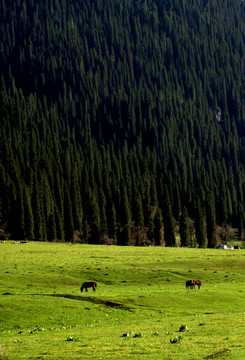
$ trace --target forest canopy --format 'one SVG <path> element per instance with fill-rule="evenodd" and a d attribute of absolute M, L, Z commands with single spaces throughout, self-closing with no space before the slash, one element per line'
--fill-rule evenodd
<path fill-rule="evenodd" d="M 244 232 L 245 150 L 245 2 L 240 0 L 59 0 L 24 0 L 10 1 L 0 0 L 0 136 L 0 237 L 44 241 L 77 241 L 81 243 L 216 247 L 218 242 L 217 229 L 231 226 L 237 229 L 240 237 Z"/>

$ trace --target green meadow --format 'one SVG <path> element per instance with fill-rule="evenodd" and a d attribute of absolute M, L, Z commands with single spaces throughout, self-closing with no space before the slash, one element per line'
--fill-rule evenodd
<path fill-rule="evenodd" d="M 126 247 L 45 243 L 34 242 L 17 244 L 8 242 L 0 245 L 0 360 L 39 359 L 65 360 L 80 359 L 195 359 L 245 359 L 245 250 L 228 250 L 140 247 Z M 80 292 L 83 281 L 97 281 L 97 291 Z M 202 283 L 201 289 L 187 290 L 184 283 L 190 279 L 199 279 Z"/>

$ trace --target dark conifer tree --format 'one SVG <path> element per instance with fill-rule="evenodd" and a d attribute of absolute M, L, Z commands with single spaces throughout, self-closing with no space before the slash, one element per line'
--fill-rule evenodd
<path fill-rule="evenodd" d="M 154 218 L 154 236 L 155 244 L 156 246 L 160 246 L 163 245 L 164 236 L 163 235 L 163 222 L 162 215 L 160 209 L 157 209 L 156 214 Z"/>
<path fill-rule="evenodd" d="M 12 210 L 11 217 L 11 223 L 13 231 L 12 232 L 12 237 L 15 239 L 23 239 L 24 237 L 25 231 L 24 204 L 24 200 L 23 189 L 22 184 L 20 178 L 17 178 L 14 186 L 14 190 L 12 193 L 13 196 L 11 206 Z"/>
<path fill-rule="evenodd" d="M 120 214 L 120 228 L 118 236 L 118 244 L 121 245 L 129 245 L 130 240 L 130 236 L 131 230 L 130 231 L 131 221 L 131 216 L 128 198 L 126 186 L 124 181 L 122 178 L 120 186 L 121 199 Z"/>
<path fill-rule="evenodd" d="M 189 223 L 189 219 L 187 210 L 185 206 L 183 206 L 180 218 L 180 221 L 179 230 L 181 242 L 181 246 L 185 247 L 189 247 L 190 245 L 190 240 Z"/>
<path fill-rule="evenodd" d="M 115 239 L 113 240 L 116 241 L 116 232 L 117 228 L 116 219 L 116 212 L 114 204 L 111 198 L 112 197 L 109 197 L 106 209 L 107 218 L 108 234 L 109 238 Z"/>
<path fill-rule="evenodd" d="M 150 191 L 151 187 L 150 181 L 147 179 L 145 182 L 144 186 L 143 203 L 144 222 L 145 226 L 147 229 L 148 236 L 150 240 L 153 240 L 154 223 L 153 221 L 151 201 Z"/>
<path fill-rule="evenodd" d="M 211 248 L 216 248 L 217 244 L 216 224 L 215 217 L 215 206 L 214 197 L 213 193 L 208 192 L 210 193 L 207 194 L 206 205 L 206 217 L 207 229 L 207 233 L 208 247 Z"/>
<path fill-rule="evenodd" d="M 164 234 L 164 239 L 166 246 L 175 246 L 175 242 L 176 242 L 175 238 L 174 229 L 174 218 L 173 220 L 171 205 L 170 198 L 167 186 L 165 183 L 163 190 L 163 200 L 164 204 L 163 211 Z"/>
<path fill-rule="evenodd" d="M 54 213 L 50 213 L 47 222 L 47 235 L 48 241 L 55 241 L 57 238 L 56 226 L 55 217 Z"/>
<path fill-rule="evenodd" d="M 70 195 L 67 184 L 65 184 L 64 193 L 64 223 L 65 241 L 68 242 L 73 242 L 74 238 L 74 227 L 72 209 L 72 205 Z"/>
<path fill-rule="evenodd" d="M 88 221 L 90 225 L 90 235 L 89 242 L 95 244 L 99 244 L 101 240 L 101 234 L 100 230 L 101 230 L 100 210 L 96 197 L 94 193 L 90 188 L 90 195 L 89 210 L 89 214 Z"/>
<path fill-rule="evenodd" d="M 154 226 L 155 225 L 154 221 L 153 212 L 150 216 L 148 223 L 147 230 L 147 234 L 148 238 L 152 244 L 153 242 L 154 244 L 154 235 L 155 231 Z"/>
<path fill-rule="evenodd" d="M 80 189 L 79 182 L 78 169 L 78 165 L 76 162 L 73 167 L 73 169 L 71 181 L 71 197 L 73 213 L 74 229 L 79 231 L 80 233 L 82 229 L 82 219 L 83 215 L 82 202 Z"/>
<path fill-rule="evenodd" d="M 207 240 L 205 232 L 205 223 L 204 225 L 205 219 L 204 220 L 203 210 L 201 206 L 200 199 L 198 196 L 197 205 L 195 211 L 195 232 L 197 244 L 202 248 L 206 248 L 207 246 Z"/>
<path fill-rule="evenodd" d="M 57 238 L 59 241 L 63 241 L 65 240 L 65 236 L 64 225 L 62 219 L 62 218 L 58 209 L 56 208 L 54 209 L 55 213 L 54 215 L 55 219 L 55 223 L 53 226 L 52 222 L 52 218 L 50 219 L 51 221 L 51 229 L 49 226 L 49 233 L 50 237 L 49 240 L 53 239 L 52 238 L 52 233 L 53 235 L 55 234 L 54 230 L 56 229 L 56 234 Z M 52 217 L 52 214 L 51 215 Z"/>
<path fill-rule="evenodd" d="M 39 241 L 43 241 L 43 225 L 41 208 L 40 197 L 40 186 L 36 176 L 34 179 L 32 198 L 32 205 L 34 221 L 34 234 L 35 240 Z"/>
<path fill-rule="evenodd" d="M 143 228 L 144 228 L 144 216 L 143 212 L 141 196 L 138 193 L 136 196 L 135 203 L 135 207 L 134 214 L 135 224 L 140 227 Z"/>
<path fill-rule="evenodd" d="M 32 208 L 31 203 L 30 191 L 29 190 L 27 187 L 25 187 L 24 192 L 24 197 L 23 201 L 24 205 L 24 210 L 25 228 L 25 237 L 29 240 L 34 240 L 34 221 Z"/>

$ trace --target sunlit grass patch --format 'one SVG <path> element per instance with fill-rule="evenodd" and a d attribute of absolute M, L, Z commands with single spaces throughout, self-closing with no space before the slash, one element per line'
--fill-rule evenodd
<path fill-rule="evenodd" d="M 244 335 L 245 305 L 243 284 L 245 275 L 241 265 L 244 260 L 245 251 L 223 252 L 218 250 L 151 248 L 122 248 L 118 247 L 37 243 L 29 243 L 18 246 L 5 244 L 0 255 L 0 342 L 9 359 L 70 359 L 139 359 L 179 359 L 181 353 L 181 359 L 202 359 L 230 348 L 229 356 L 232 360 L 245 355 L 243 344 Z M 96 291 L 80 292 L 80 286 L 85 281 L 96 281 L 98 286 Z M 198 279 L 202 281 L 201 289 L 187 290 L 184 283 L 189 279 Z M 187 327 L 188 331 L 179 332 L 182 325 Z M 129 336 L 123 337 L 126 332 Z"/>

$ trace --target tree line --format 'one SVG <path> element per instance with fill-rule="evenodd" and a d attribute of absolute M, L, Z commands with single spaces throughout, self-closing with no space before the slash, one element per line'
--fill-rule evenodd
<path fill-rule="evenodd" d="M 219 238 L 217 229 L 237 228 L 240 237 L 244 230 L 244 200 L 245 172 L 244 168 L 245 70 L 244 23 L 245 3 L 239 0 L 230 1 L 206 0 L 199 1 L 171 0 L 120 0 L 67 1 L 45 0 L 41 1 L 25 0 L 11 4 L 0 0 L 0 117 L 1 121 L 0 196 L 0 237 L 19 239 L 30 239 L 42 241 L 71 241 L 125 245 L 148 245 L 216 247 Z"/>

